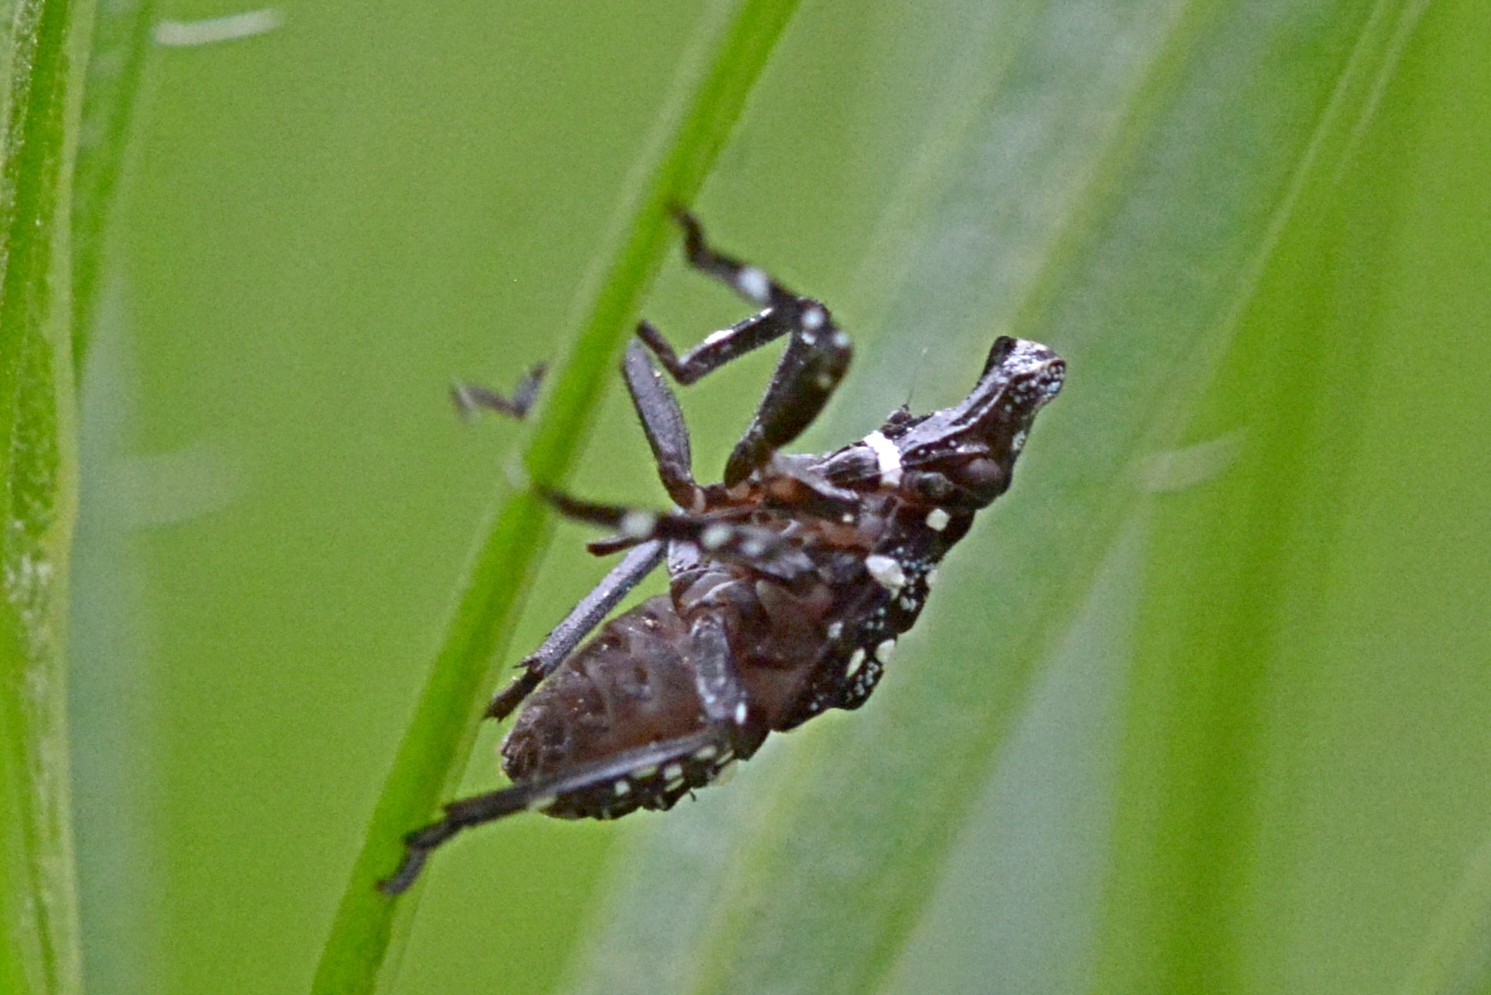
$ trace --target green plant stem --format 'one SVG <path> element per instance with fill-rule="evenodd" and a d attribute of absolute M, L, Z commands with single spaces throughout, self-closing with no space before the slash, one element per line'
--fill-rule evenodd
<path fill-rule="evenodd" d="M 522 466 L 532 484 L 558 485 L 576 459 L 599 399 L 671 239 L 668 207 L 692 200 L 741 114 L 749 94 L 796 5 L 795 0 L 721 0 L 708 7 L 671 99 L 626 186 L 626 196 L 607 246 L 578 296 L 579 331 L 565 357 L 554 366 L 522 444 Z M 395 938 L 405 933 L 419 889 L 396 901 L 376 891 L 376 882 L 391 873 L 402 855 L 402 835 L 428 821 L 441 797 L 455 786 L 468 756 L 485 702 L 495 684 L 506 643 L 548 534 L 548 513 L 526 486 L 505 493 L 469 572 L 457 607 L 375 810 L 325 947 L 311 991 L 318 994 L 370 992 Z"/>
<path fill-rule="evenodd" d="M 71 838 L 66 720 L 67 689 L 63 647 L 67 567 L 75 504 L 75 433 L 69 323 L 70 186 L 78 131 L 81 77 L 92 14 L 91 0 L 44 0 L 15 4 L 4 40 L 5 100 L 0 130 L 0 508 L 5 520 L 0 543 L 0 765 L 0 990 L 17 995 L 81 991 L 74 864 Z"/>

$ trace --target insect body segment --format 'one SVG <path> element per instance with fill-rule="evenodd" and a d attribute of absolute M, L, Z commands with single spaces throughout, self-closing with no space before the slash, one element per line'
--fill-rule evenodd
<path fill-rule="evenodd" d="M 975 514 L 1005 491 L 1035 415 L 1062 387 L 1065 364 L 1046 346 L 1002 336 L 995 341 L 976 385 L 959 405 L 923 416 L 899 409 L 878 430 L 840 450 L 819 456 L 780 453 L 820 412 L 849 365 L 850 343 L 821 303 L 794 295 L 761 271 L 711 249 L 694 218 L 680 213 L 689 263 L 765 309 L 679 356 L 656 329 L 643 322 L 625 355 L 622 372 L 674 511 L 658 512 L 584 502 L 558 493 L 547 495 L 563 515 L 607 527 L 615 534 L 590 545 L 597 554 L 626 551 L 626 556 L 521 665 L 519 676 L 492 700 L 490 718 L 519 714 L 499 753 L 512 786 L 449 804 L 442 819 L 407 836 L 405 861 L 381 888 L 395 894 L 410 886 L 431 850 L 465 828 L 527 810 L 564 818 L 616 818 L 640 808 L 667 809 L 695 789 L 721 779 L 756 751 L 771 732 L 789 730 L 828 709 L 857 709 L 872 693 L 902 634 L 912 628 L 936 579 L 937 563 L 967 533 Z M 789 341 L 751 423 L 729 458 L 722 483 L 702 485 L 694 479 L 687 428 L 653 357 L 680 383 L 691 384 L 732 359 L 782 336 Z M 522 417 L 538 391 L 537 370 L 510 401 L 484 388 L 456 386 L 458 404 Z M 670 591 L 603 622 L 640 579 L 666 561 Z"/>

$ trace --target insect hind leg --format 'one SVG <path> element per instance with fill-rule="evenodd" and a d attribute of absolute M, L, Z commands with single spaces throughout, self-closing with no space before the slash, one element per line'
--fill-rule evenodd
<path fill-rule="evenodd" d="M 667 797 L 668 792 L 686 791 L 689 785 L 707 783 L 732 759 L 727 728 L 708 727 L 698 732 L 626 752 L 577 767 L 566 774 L 466 798 L 448 804 L 441 819 L 405 836 L 405 856 L 393 875 L 379 883 L 379 890 L 392 896 L 406 891 L 414 882 L 431 852 L 462 831 L 525 811 L 551 811 L 555 814 L 591 815 L 604 813 L 602 798 L 613 799 L 619 813 L 639 808 L 639 801 L 650 796 Z"/>

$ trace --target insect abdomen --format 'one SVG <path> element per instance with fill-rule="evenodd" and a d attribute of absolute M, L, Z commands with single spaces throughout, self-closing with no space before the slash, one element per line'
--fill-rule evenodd
<path fill-rule="evenodd" d="M 688 631 L 667 596 L 657 596 L 605 624 L 599 635 L 571 656 L 529 699 L 500 749 L 504 770 L 516 785 L 565 775 L 579 765 L 612 757 L 621 752 L 688 735 L 705 728 L 705 717 L 696 691 L 693 669 L 686 657 Z M 567 796 L 545 811 L 554 816 L 613 818 L 640 807 L 667 807 L 690 787 L 704 783 L 703 771 L 689 771 L 688 784 L 668 787 L 668 782 L 678 780 L 661 772 L 629 778 L 624 789 L 611 784 L 592 792 Z"/>

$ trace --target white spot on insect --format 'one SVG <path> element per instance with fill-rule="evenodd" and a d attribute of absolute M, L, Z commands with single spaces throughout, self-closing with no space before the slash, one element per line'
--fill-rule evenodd
<path fill-rule="evenodd" d="M 657 516 L 651 513 L 635 511 L 631 511 L 624 515 L 619 525 L 619 530 L 625 535 L 631 538 L 639 539 L 651 534 L 657 523 Z"/>
<path fill-rule="evenodd" d="M 891 557 L 878 554 L 873 554 L 865 558 L 865 565 L 872 578 L 894 596 L 906 585 L 906 577 L 901 564 Z"/>
<path fill-rule="evenodd" d="M 876 455 L 881 482 L 888 487 L 899 487 L 902 475 L 902 466 L 900 453 L 896 445 L 880 432 L 876 431 L 865 437 L 864 442 Z"/>
<path fill-rule="evenodd" d="M 541 811 L 554 804 L 557 799 L 555 795 L 541 795 L 529 801 L 525 807 L 529 811 Z"/>
<path fill-rule="evenodd" d="M 702 762 L 706 762 L 715 758 L 718 751 L 713 745 L 703 747 L 694 753 L 694 759 Z"/>
<path fill-rule="evenodd" d="M 801 319 L 803 328 L 809 331 L 814 331 L 823 326 L 825 319 L 825 314 L 821 307 L 810 307 L 804 311 Z"/>
<path fill-rule="evenodd" d="M 894 637 L 883 641 L 877 645 L 874 655 L 876 659 L 883 663 L 888 663 L 895 651 L 897 643 Z"/>
<path fill-rule="evenodd" d="M 840 621 L 836 621 L 829 626 L 827 630 L 827 635 L 830 640 L 836 640 L 842 635 L 843 629 L 843 623 Z"/>
<path fill-rule="evenodd" d="M 665 780 L 670 782 L 681 779 L 683 775 L 683 767 L 679 764 L 676 763 L 667 765 L 662 772 Z"/>
<path fill-rule="evenodd" d="M 743 542 L 740 548 L 743 555 L 750 557 L 760 557 L 766 550 L 766 544 L 761 538 L 750 538 Z"/>
<path fill-rule="evenodd" d="M 906 611 L 913 611 L 916 607 L 916 603 L 915 599 L 909 596 L 901 598 L 899 602 L 902 609 Z"/>
<path fill-rule="evenodd" d="M 841 515 L 841 522 L 845 524 L 854 524 L 854 515 L 847 512 Z"/>
<path fill-rule="evenodd" d="M 926 573 L 924 580 L 925 586 L 929 589 L 935 584 L 938 578 L 938 569 L 934 567 Z"/>
<path fill-rule="evenodd" d="M 769 299 L 770 283 L 769 278 L 765 272 L 756 267 L 746 266 L 740 271 L 737 277 L 737 286 L 741 293 L 752 300 L 765 304 Z"/>
<path fill-rule="evenodd" d="M 864 649 L 856 649 L 849 658 L 845 674 L 846 677 L 852 677 L 861 667 L 865 661 L 866 655 Z"/>
<path fill-rule="evenodd" d="M 1022 430 L 1015 434 L 1011 441 L 1010 446 L 1011 451 L 1018 453 L 1022 450 L 1025 443 L 1028 437 L 1028 431 Z"/>
<path fill-rule="evenodd" d="M 848 348 L 850 344 L 850 340 L 847 334 L 842 331 L 836 331 L 832 337 L 831 341 L 834 347 L 838 349 L 844 349 Z"/>
<path fill-rule="evenodd" d="M 613 788 L 615 794 L 619 797 L 627 795 L 632 790 L 630 785 L 626 780 L 621 780 L 614 783 Z"/>
<path fill-rule="evenodd" d="M 645 765 L 636 769 L 633 773 L 634 778 L 644 780 L 649 779 L 656 775 L 658 769 L 657 765 Z"/>
<path fill-rule="evenodd" d="M 670 792 L 675 791 L 680 788 L 685 784 L 684 778 L 680 777 L 669 781 L 665 785 L 665 790 Z"/>
<path fill-rule="evenodd" d="M 747 719 L 748 713 L 748 708 L 746 702 L 741 702 L 737 704 L 734 713 L 734 720 L 737 725 L 743 725 Z"/>
<path fill-rule="evenodd" d="M 725 545 L 730 539 L 733 533 L 733 529 L 727 525 L 716 523 L 705 527 L 700 536 L 700 545 L 707 550 L 715 550 Z"/>
<path fill-rule="evenodd" d="M 700 346 L 711 346 L 716 345 L 730 337 L 732 333 L 732 329 L 727 328 L 710 333 L 702 342 Z"/>
<path fill-rule="evenodd" d="M 935 508 L 926 515 L 926 525 L 933 530 L 939 532 L 945 529 L 950 520 L 950 515 L 943 509 L 939 508 Z"/>
<path fill-rule="evenodd" d="M 829 373 L 821 373 L 815 379 L 815 383 L 821 390 L 829 390 L 834 384 L 834 379 Z"/>
<path fill-rule="evenodd" d="M 721 785 L 727 784 L 733 777 L 739 762 L 733 759 L 720 767 L 714 778 L 714 783 Z"/>

